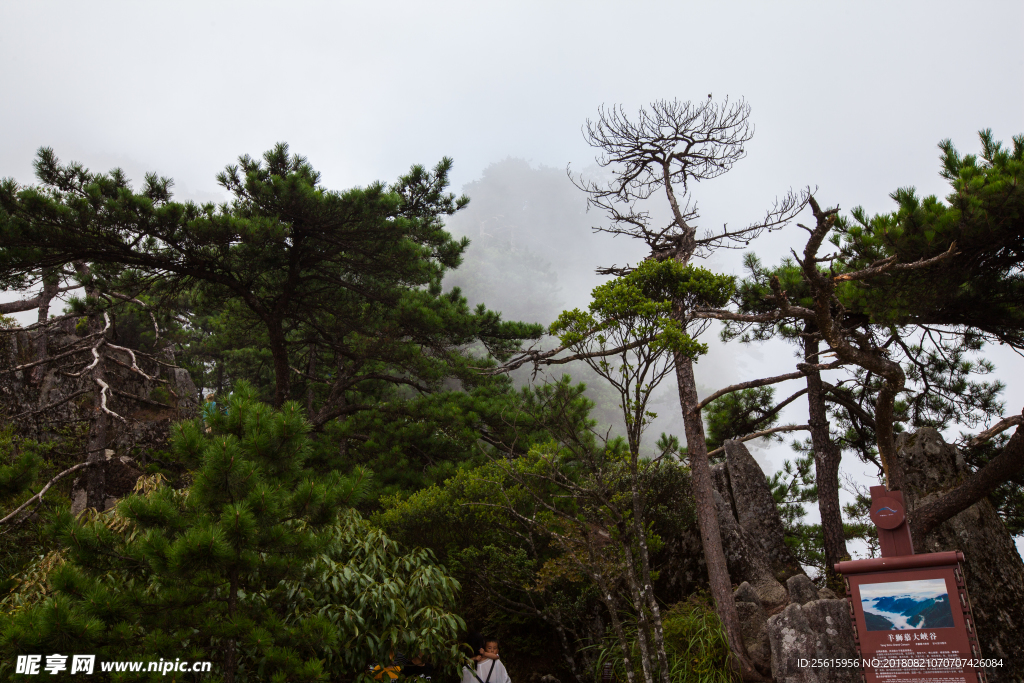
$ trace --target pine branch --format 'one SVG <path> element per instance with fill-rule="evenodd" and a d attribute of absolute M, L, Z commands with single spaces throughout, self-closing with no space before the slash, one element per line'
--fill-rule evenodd
<path fill-rule="evenodd" d="M 761 431 L 730 440 L 740 442 L 748 441 L 775 433 L 797 431 L 803 430 L 810 431 L 810 425 L 787 425 L 785 426 L 777 427 Z M 724 451 L 725 447 L 724 445 L 708 453 L 708 458 Z"/>
<path fill-rule="evenodd" d="M 724 388 L 710 395 L 696 405 L 693 411 L 697 412 L 701 410 L 714 400 L 727 394 L 746 389 L 765 386 L 803 377 L 815 370 L 819 371 L 833 369 L 845 365 L 844 361 L 837 361 L 832 363 L 822 365 L 798 364 L 798 372 L 735 384 Z"/>

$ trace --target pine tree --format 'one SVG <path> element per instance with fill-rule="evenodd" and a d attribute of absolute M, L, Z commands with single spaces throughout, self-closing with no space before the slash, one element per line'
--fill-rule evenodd
<path fill-rule="evenodd" d="M 179 491 L 167 485 L 123 499 L 114 511 L 79 520 L 61 513 L 52 524 L 68 560 L 48 577 L 54 595 L 11 617 L 0 631 L 0 649 L 8 653 L 94 651 L 109 659 L 126 659 L 126 652 L 153 658 L 211 660 L 224 681 L 322 681 L 327 674 L 360 674 L 373 654 L 382 659 L 400 642 L 451 658 L 459 621 L 445 609 L 459 587 L 421 554 L 402 556 L 385 537 L 373 563 L 353 562 L 352 567 L 371 565 L 354 575 L 342 560 L 358 555 L 359 542 L 374 537 L 351 509 L 338 514 L 365 494 L 367 473 L 317 475 L 303 466 L 310 452 L 309 427 L 298 404 L 289 401 L 278 412 L 255 400 L 255 390 L 243 382 L 219 410 L 207 411 L 206 419 L 178 424 L 172 440 L 173 458 L 193 471 L 191 485 Z M 358 594 L 365 589 L 391 601 L 359 614 Z M 354 662 L 341 654 L 348 650 L 364 654 L 368 661 Z"/>

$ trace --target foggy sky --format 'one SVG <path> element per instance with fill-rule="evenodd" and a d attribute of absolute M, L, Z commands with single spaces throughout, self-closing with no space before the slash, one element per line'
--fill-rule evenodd
<path fill-rule="evenodd" d="M 727 175 L 696 188 L 703 227 L 754 221 L 788 188 L 815 187 L 821 204 L 879 212 L 894 207 L 887 195 L 900 186 L 915 185 L 921 194 L 946 193 L 938 171 L 938 141 L 950 137 L 964 153 L 978 150 L 976 131 L 989 126 L 1001 141 L 1024 131 L 1024 53 L 1019 36 L 1024 18 L 1024 2 L 899 2 L 822 3 L 592 2 L 394 2 L 384 3 L 248 2 L 4 2 L 0 8 L 0 174 L 29 184 L 36 148 L 51 145 L 63 161 L 77 160 L 96 171 L 119 166 L 139 182 L 148 170 L 175 178 L 176 199 L 224 200 L 213 176 L 241 154 L 257 155 L 284 140 L 322 172 L 324 185 L 336 189 L 394 179 L 415 162 L 431 166 L 444 156 L 454 157 L 453 187 L 470 189 L 492 163 L 511 157 L 540 168 L 585 170 L 594 162 L 579 128 L 603 104 L 623 104 L 629 113 L 654 99 L 747 99 L 757 131 L 745 158 Z M 720 347 L 698 364 L 699 382 L 707 388 L 792 369 L 792 349 L 782 344 L 750 350 Z M 1018 412 L 1024 401 L 1024 361 L 996 348 L 990 353 L 1006 383 L 1007 412 Z M 766 263 L 775 263 L 802 240 L 796 227 L 754 243 Z M 575 274 L 588 256 L 629 251 L 606 236 L 583 235 L 573 256 Z M 567 271 L 561 275 L 565 303 L 586 302 L 586 286 Z M 740 274 L 738 253 L 718 258 L 717 268 Z M 768 459 L 776 463 L 789 454 L 783 449 Z M 558 270 L 559 254 L 543 254 Z M 797 410 L 783 419 L 803 419 Z"/>

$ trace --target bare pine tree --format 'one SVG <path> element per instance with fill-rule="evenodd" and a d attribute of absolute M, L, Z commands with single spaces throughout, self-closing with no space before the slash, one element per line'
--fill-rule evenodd
<path fill-rule="evenodd" d="M 177 408 L 146 395 L 153 387 L 162 387 L 178 403 L 173 384 L 159 374 L 179 369 L 168 355 L 169 345 L 161 337 L 159 323 L 148 303 L 98 285 L 87 262 L 79 261 L 64 266 L 41 269 L 21 283 L 24 288 L 41 287 L 38 294 L 0 305 L 0 313 L 10 314 L 38 309 L 37 322 L 23 326 L 10 324 L 0 327 L 0 342 L 17 344 L 17 338 L 31 341 L 32 359 L 0 370 L 0 380 L 39 388 L 39 403 L 19 411 L 12 403 L 0 418 L 32 433 L 48 434 L 56 424 L 88 422 L 88 432 L 81 462 L 57 474 L 35 495 L 0 520 L 0 524 L 23 522 L 54 482 L 79 471 L 86 494 L 85 507 L 103 510 L 107 502 L 106 453 L 115 437 L 115 422 L 126 431 L 136 419 L 130 415 L 141 408 L 173 410 Z M 159 355 L 117 344 L 115 317 L 130 306 L 147 313 L 153 326 L 155 347 L 164 347 Z M 51 317 L 50 308 L 59 293 L 84 290 L 86 297 L 78 310 Z M 141 382 L 138 395 L 114 378 L 132 375 Z M 91 397 L 91 408 L 86 412 L 72 407 L 75 399 L 86 396 Z M 46 397 L 57 394 L 55 401 Z"/>

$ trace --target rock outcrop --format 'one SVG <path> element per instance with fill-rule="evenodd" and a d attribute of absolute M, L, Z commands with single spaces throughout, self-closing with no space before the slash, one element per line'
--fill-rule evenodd
<path fill-rule="evenodd" d="M 789 594 L 790 603 L 791 602 L 803 605 L 819 599 L 819 591 L 810 579 L 804 574 L 800 574 L 792 577 L 787 581 L 787 590 Z"/>
<path fill-rule="evenodd" d="M 784 529 L 763 471 L 742 443 L 729 441 L 726 446 L 726 460 L 712 467 L 714 495 L 729 573 L 733 583 L 748 582 L 769 613 L 785 604 L 789 599 L 783 582 L 791 576 L 804 573 L 784 540 Z M 673 538 L 660 557 L 662 568 L 658 591 L 675 599 L 684 599 L 686 595 L 707 585 L 707 576 L 699 530 L 694 526 L 690 531 Z"/>
<path fill-rule="evenodd" d="M 742 442 L 728 439 L 723 445 L 726 456 L 725 466 L 730 496 L 726 496 L 731 502 L 736 519 L 760 547 L 780 580 L 804 573 L 785 540 L 785 531 L 764 472 Z"/>
<path fill-rule="evenodd" d="M 747 582 L 743 582 L 734 593 L 734 599 L 741 626 L 741 630 L 746 648 L 755 666 L 764 671 L 769 671 L 771 664 L 771 649 L 767 623 L 768 617 L 757 591 Z"/>
<path fill-rule="evenodd" d="M 1024 680 L 1024 565 L 1012 539 L 993 506 L 986 498 L 944 523 L 925 537 L 912 539 L 916 553 L 960 550 L 965 556 L 965 579 L 972 604 L 983 657 L 1001 659 L 1004 666 L 987 671 L 991 682 Z M 962 456 L 954 446 L 947 444 L 935 429 L 923 428 L 912 434 L 897 435 L 897 457 L 903 466 L 905 482 L 903 493 L 909 512 L 935 500 L 971 473 Z"/>
<path fill-rule="evenodd" d="M 772 654 L 771 668 L 772 676 L 777 683 L 859 683 L 862 673 L 856 668 L 824 667 L 811 667 L 804 663 L 816 660 L 853 659 L 857 657 L 852 625 L 850 621 L 848 604 L 845 599 L 820 599 L 801 604 L 793 601 L 781 612 L 768 618 L 767 627 Z"/>
<path fill-rule="evenodd" d="M 726 461 L 712 467 L 719 521 L 730 574 L 734 582 L 749 581 L 769 610 L 782 605 L 788 600 L 786 590 L 781 582 L 792 576 L 803 575 L 803 571 L 784 540 L 784 528 L 764 473 L 742 442 L 731 440 L 725 443 Z"/>
<path fill-rule="evenodd" d="M 73 318 L 55 324 L 43 331 L 22 332 L 0 335 L 0 371 L 32 363 L 32 367 L 14 372 L 0 373 L 0 422 L 12 423 L 21 436 L 43 442 L 60 441 L 64 452 L 81 452 L 84 462 L 90 422 L 97 413 L 96 386 L 87 366 L 92 356 L 88 344 L 82 345 L 83 326 Z M 186 370 L 174 367 L 169 356 L 158 363 L 137 352 L 134 359 L 125 346 L 120 349 L 104 348 L 104 381 L 108 386 L 107 407 L 124 420 L 108 416 L 106 420 L 103 463 L 92 467 L 104 469 L 104 500 L 108 506 L 131 490 L 152 453 L 165 448 L 172 422 L 196 415 L 199 403 L 198 391 Z M 80 482 L 72 491 L 73 509 L 84 507 Z M 52 360 L 39 364 L 34 363 L 41 356 Z"/>

